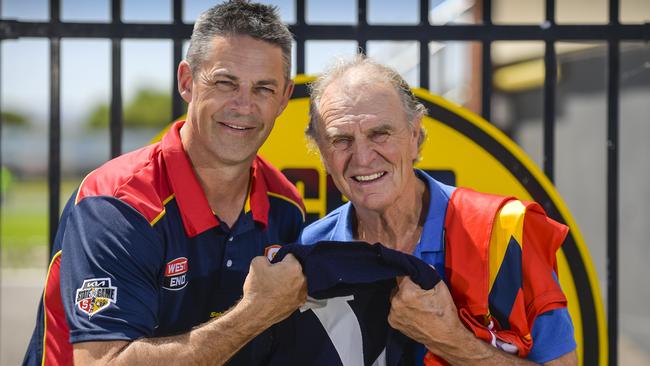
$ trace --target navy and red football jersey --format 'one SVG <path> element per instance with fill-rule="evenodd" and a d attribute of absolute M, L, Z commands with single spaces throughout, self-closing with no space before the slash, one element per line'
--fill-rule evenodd
<path fill-rule="evenodd" d="M 241 297 L 243 284 L 252 258 L 266 253 L 280 244 L 295 241 L 304 223 L 304 207 L 294 186 L 278 171 L 258 156 L 252 164 L 250 189 L 245 207 L 234 226 L 229 227 L 212 212 L 181 143 L 179 131 L 184 122 L 175 123 L 160 142 L 113 159 L 88 175 L 65 207 L 58 230 L 34 332 L 24 363 L 29 364 L 65 365 L 72 364 L 72 343 L 88 341 L 124 340 L 180 334 L 226 311 Z"/>
<path fill-rule="evenodd" d="M 407 347 L 412 341 L 390 327 L 387 320 L 390 309 L 390 298 L 396 286 L 397 276 L 408 276 L 423 289 L 432 289 L 441 279 L 432 267 L 416 257 L 384 247 L 380 244 L 371 245 L 363 242 L 347 242 L 325 241 L 310 245 L 288 245 L 282 248 L 273 260 L 277 262 L 290 252 L 300 261 L 307 281 L 309 299 L 307 303 L 286 320 L 275 325 L 269 331 L 273 336 L 273 343 L 269 349 L 269 355 L 263 361 L 263 365 L 312 365 L 316 366 L 355 365 L 390 365 L 411 364 L 404 361 Z"/>

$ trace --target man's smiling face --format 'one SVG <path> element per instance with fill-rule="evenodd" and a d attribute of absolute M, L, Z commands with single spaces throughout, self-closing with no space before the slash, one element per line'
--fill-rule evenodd
<path fill-rule="evenodd" d="M 318 145 L 326 168 L 342 193 L 351 200 L 357 210 L 362 209 L 381 212 L 388 208 L 398 200 L 409 186 L 408 182 L 413 173 L 413 164 L 418 155 L 419 128 L 414 128 L 409 124 L 397 91 L 388 83 L 367 82 L 359 81 L 352 75 L 351 79 L 344 76 L 330 84 L 324 91 L 319 103 L 320 119 Z"/>
<path fill-rule="evenodd" d="M 213 41 L 210 53 L 192 79 L 192 88 L 189 96 L 188 119 L 191 125 L 193 139 L 200 144 L 208 159 L 215 158 L 225 165 L 237 164 L 251 161 L 272 130 L 275 120 L 286 106 L 292 90 L 290 81 L 285 80 L 283 59 L 280 47 L 246 36 L 236 36 L 224 37 L 216 36 Z"/>

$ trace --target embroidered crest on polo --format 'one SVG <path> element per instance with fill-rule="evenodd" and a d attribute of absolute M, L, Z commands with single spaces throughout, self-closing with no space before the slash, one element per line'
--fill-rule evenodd
<path fill-rule="evenodd" d="M 279 245 L 270 245 L 265 248 L 264 254 L 270 262 L 271 261 L 272 261 L 274 257 L 281 248 L 283 246 Z"/>
<path fill-rule="evenodd" d="M 94 315 L 106 309 L 112 304 L 116 302 L 117 296 L 117 287 L 111 286 L 111 278 L 94 278 L 85 280 L 84 281 L 81 287 L 76 290 L 75 303 L 78 308 L 83 312 L 88 315 L 89 319 Z"/>
<path fill-rule="evenodd" d="M 187 285 L 188 281 L 187 277 L 188 267 L 188 259 L 185 257 L 179 257 L 167 263 L 165 267 L 164 281 L 163 288 L 171 290 L 179 290 L 183 288 Z"/>

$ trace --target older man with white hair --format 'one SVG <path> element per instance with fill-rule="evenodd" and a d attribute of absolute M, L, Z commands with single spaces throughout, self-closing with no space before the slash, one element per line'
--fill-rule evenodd
<path fill-rule="evenodd" d="M 300 242 L 309 243 L 325 240 L 380 242 L 388 247 L 417 256 L 436 268 L 445 280 L 429 291 L 422 290 L 408 278 L 404 278 L 392 300 L 389 322 L 392 327 L 419 343 L 407 358 L 430 365 L 449 363 L 459 365 L 577 365 L 572 323 L 557 279 L 555 255 L 567 232 L 566 227 L 547 218 L 538 205 L 509 198 L 483 194 L 442 184 L 414 167 L 424 140 L 422 120 L 427 111 L 397 72 L 360 55 L 352 60 L 338 63 L 316 80 L 312 87 L 310 121 L 306 133 L 317 145 L 326 169 L 349 202 L 307 227 L 302 234 Z"/>

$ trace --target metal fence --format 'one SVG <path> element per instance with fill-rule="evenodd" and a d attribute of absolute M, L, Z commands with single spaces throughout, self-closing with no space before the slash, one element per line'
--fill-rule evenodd
<path fill-rule="evenodd" d="M 491 116 L 492 77 L 491 44 L 497 41 L 543 41 L 545 45 L 545 71 L 543 121 L 543 170 L 552 182 L 554 177 L 555 117 L 555 103 L 557 76 L 557 66 L 555 44 L 560 41 L 604 41 L 608 46 L 607 133 L 607 175 L 607 298 L 609 365 L 617 365 L 618 313 L 618 287 L 619 137 L 619 79 L 620 45 L 622 41 L 650 41 L 650 24 L 620 24 L 619 19 L 619 0 L 609 0 L 609 23 L 598 25 L 560 25 L 555 23 L 555 0 L 546 0 L 544 22 L 540 25 L 498 25 L 492 23 L 492 0 L 482 0 L 482 23 L 469 25 L 432 25 L 429 21 L 429 0 L 419 0 L 419 23 L 415 25 L 369 25 L 367 19 L 367 0 L 357 0 L 358 16 L 357 25 L 321 25 L 307 24 L 305 1 L 296 0 L 296 23 L 289 26 L 296 39 L 296 67 L 298 75 L 305 72 L 305 42 L 309 40 L 356 40 L 361 50 L 365 50 L 367 41 L 381 40 L 398 41 L 418 41 L 420 46 L 419 83 L 422 88 L 429 87 L 429 41 L 479 41 L 482 45 L 482 61 L 481 98 L 482 116 L 489 121 Z M 114 157 L 121 153 L 122 129 L 121 55 L 123 38 L 168 39 L 173 41 L 173 69 L 169 71 L 175 76 L 177 64 L 182 60 L 183 41 L 191 35 L 192 25 L 183 23 L 182 0 L 173 0 L 173 22 L 165 24 L 147 24 L 125 23 L 121 22 L 122 0 L 111 0 L 112 22 L 106 23 L 60 22 L 61 0 L 49 0 L 49 22 L 27 22 L 5 19 L 0 20 L 0 40 L 28 37 L 48 37 L 50 46 L 50 97 L 48 178 L 49 186 L 49 238 L 52 245 L 58 224 L 60 208 L 61 158 L 60 90 L 61 86 L 61 38 L 91 38 L 110 39 L 112 43 L 111 67 L 110 136 L 110 154 Z M 183 102 L 177 92 L 177 82 L 174 77 L 172 115 L 177 117 L 183 113 Z"/>

